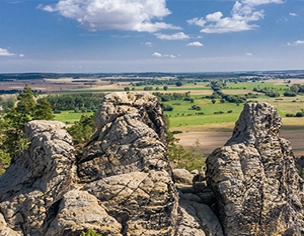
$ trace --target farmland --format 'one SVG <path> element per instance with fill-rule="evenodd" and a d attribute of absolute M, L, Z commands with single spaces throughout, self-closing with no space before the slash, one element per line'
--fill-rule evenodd
<path fill-rule="evenodd" d="M 107 93 L 117 91 L 143 91 L 151 93 L 167 94 L 169 97 L 175 93 L 186 95 L 181 99 L 165 99 L 162 103 L 171 109 L 164 112 L 169 119 L 170 127 L 170 131 L 178 132 L 176 138 L 180 139 L 180 143 L 189 150 L 195 141 L 199 140 L 202 152 L 206 154 L 210 153 L 213 149 L 224 144 L 230 136 L 235 122 L 243 108 L 244 102 L 230 102 L 229 96 L 243 97 L 248 102 L 252 101 L 267 102 L 273 105 L 283 119 L 282 135 L 288 137 L 292 144 L 297 155 L 304 154 L 302 147 L 304 140 L 299 134 L 304 128 L 304 94 L 300 92 L 295 96 L 290 97 L 284 96 L 284 92 L 288 92 L 293 84 L 304 84 L 301 78 L 297 76 L 285 78 L 260 78 L 246 79 L 229 75 L 227 78 L 216 78 L 208 79 L 207 75 L 203 78 L 192 78 L 189 76 L 184 78 L 168 77 L 152 77 L 147 78 L 143 77 L 96 77 L 92 78 L 80 77 L 75 78 L 69 77 L 49 78 L 30 80 L 0 81 L 1 90 L 16 89 L 20 91 L 25 84 L 29 84 L 32 89 L 42 93 L 39 97 L 49 94 L 97 93 Z M 76 113 L 72 110 L 65 110 L 55 114 L 55 119 L 71 124 L 78 120 L 82 114 L 89 115 L 93 112 L 78 112 Z M 220 81 L 219 93 L 211 83 L 213 81 Z M 296 116 L 297 113 L 303 113 L 303 117 L 299 115 L 298 117 L 285 117 L 288 115 Z"/>

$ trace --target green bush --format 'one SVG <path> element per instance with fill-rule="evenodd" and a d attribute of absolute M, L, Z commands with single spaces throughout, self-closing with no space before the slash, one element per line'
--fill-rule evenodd
<path fill-rule="evenodd" d="M 88 231 L 84 232 L 81 233 L 80 236 L 101 236 L 103 235 L 98 233 L 93 229 L 89 229 Z"/>

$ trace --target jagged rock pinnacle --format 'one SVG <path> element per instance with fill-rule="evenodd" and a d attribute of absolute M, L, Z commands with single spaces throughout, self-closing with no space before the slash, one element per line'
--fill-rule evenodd
<path fill-rule="evenodd" d="M 294 158 L 290 144 L 287 140 L 280 138 L 279 133 L 281 125 L 281 119 L 273 107 L 266 103 L 247 103 L 238 120 L 231 139 L 227 142 L 225 146 L 214 151 L 207 159 L 207 174 L 208 184 L 214 192 L 216 197 L 218 212 L 224 229 L 225 235 L 233 236 L 242 235 L 304 235 L 304 216 L 303 205 L 304 201 L 303 180 L 298 174 L 295 164 Z"/>

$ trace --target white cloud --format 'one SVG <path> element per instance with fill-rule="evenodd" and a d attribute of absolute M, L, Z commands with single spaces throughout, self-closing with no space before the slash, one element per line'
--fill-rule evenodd
<path fill-rule="evenodd" d="M 152 47 L 153 45 L 153 43 L 151 42 L 147 42 L 143 44 L 147 45 L 145 46 Z"/>
<path fill-rule="evenodd" d="M 15 56 L 15 54 L 14 53 L 10 53 L 7 49 L 0 48 L 0 56 Z"/>
<path fill-rule="evenodd" d="M 194 18 L 187 21 L 189 25 L 196 25 L 202 28 L 200 32 L 207 33 L 223 33 L 244 31 L 248 30 L 252 30 L 258 28 L 259 26 L 250 22 L 262 20 L 264 17 L 264 11 L 262 10 L 257 11 L 254 7 L 261 5 L 273 3 L 279 4 L 284 2 L 281 0 L 239 0 L 241 1 L 236 1 L 232 9 L 230 17 L 223 17 L 223 13 L 219 11 L 208 15 L 204 18 Z"/>
<path fill-rule="evenodd" d="M 26 56 L 23 54 L 19 54 L 19 58 L 20 56 L 21 58 Z"/>
<path fill-rule="evenodd" d="M 289 15 L 294 17 L 298 15 L 295 13 L 289 13 Z"/>
<path fill-rule="evenodd" d="M 158 39 L 165 40 L 180 40 L 189 39 L 190 37 L 184 33 L 183 32 L 179 32 L 171 35 L 158 33 L 156 34 L 155 34 Z"/>
<path fill-rule="evenodd" d="M 57 12 L 61 15 L 78 21 L 81 27 L 83 27 L 91 31 L 104 30 L 112 30 L 148 32 L 152 33 L 164 29 L 180 29 L 180 27 L 162 22 L 155 22 L 154 19 L 160 19 L 172 13 L 166 8 L 166 0 L 88 0 L 59 0 L 57 4 L 53 5 L 39 5 L 38 8 L 48 12 Z"/>
<path fill-rule="evenodd" d="M 162 57 L 162 54 L 158 53 L 159 52 L 154 52 L 152 55 L 152 56 L 157 57 Z"/>
<path fill-rule="evenodd" d="M 208 14 L 206 17 L 206 21 L 211 22 L 216 22 L 220 20 L 222 18 L 223 14 L 220 12 L 216 12 L 212 14 Z"/>
<path fill-rule="evenodd" d="M 152 56 L 160 58 L 162 57 L 169 58 L 176 58 L 176 56 L 174 55 L 167 54 L 163 54 L 156 52 L 155 51 L 152 55 Z"/>
<path fill-rule="evenodd" d="M 253 54 L 252 53 L 248 53 L 247 51 L 246 55 L 249 56 L 253 56 Z"/>
<path fill-rule="evenodd" d="M 297 40 L 292 43 L 288 42 L 287 45 L 287 46 L 291 46 L 304 45 L 304 40 Z"/>
<path fill-rule="evenodd" d="M 57 9 L 49 5 L 43 6 L 45 5 L 39 4 L 37 7 L 37 9 L 39 9 L 49 12 L 56 12 L 57 10 Z"/>
<path fill-rule="evenodd" d="M 193 43 L 189 43 L 185 46 L 192 46 L 197 47 L 201 47 L 204 45 L 202 43 L 198 42 L 191 42 Z"/>
<path fill-rule="evenodd" d="M 176 58 L 176 56 L 174 55 L 164 55 L 167 56 L 171 58 Z"/>
<path fill-rule="evenodd" d="M 205 23 L 206 25 L 206 20 L 205 20 L 202 18 L 192 18 L 194 19 L 187 20 L 188 24 L 192 25 L 196 25 L 202 27 L 204 27 Z"/>
<path fill-rule="evenodd" d="M 281 0 L 245 0 L 241 1 L 245 4 L 246 4 L 254 6 L 263 5 L 272 3 L 276 3 L 278 4 L 285 3 Z"/>
<path fill-rule="evenodd" d="M 299 40 L 295 41 L 295 44 L 297 45 L 304 44 L 304 40 Z"/>

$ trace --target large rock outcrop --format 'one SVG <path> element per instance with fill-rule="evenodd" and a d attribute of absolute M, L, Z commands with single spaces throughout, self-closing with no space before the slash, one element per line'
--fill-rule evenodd
<path fill-rule="evenodd" d="M 42 122 L 44 121 L 35 121 L 27 124 L 26 129 L 26 136 L 31 143 L 30 149 L 15 158 L 10 166 L 0 180 L 0 210 L 6 222 L 7 226 L 20 235 L 44 235 L 49 226 L 57 212 L 58 206 L 63 195 L 70 187 L 75 178 L 76 171 L 74 150 L 71 138 L 63 128 L 64 124 L 54 121 Z"/>
<path fill-rule="evenodd" d="M 29 149 L 15 158 L 6 172 L 0 179 L 0 235 L 42 236 L 77 235 L 91 228 L 104 235 L 143 235 L 147 236 L 151 235 L 191 235 L 196 236 L 213 235 L 217 231 L 221 232 L 220 224 L 210 208 L 200 200 L 197 202 L 183 197 L 179 203 L 179 195 L 172 178 L 172 172 L 167 157 L 165 144 L 166 132 L 166 126 L 162 111 L 161 105 L 154 96 L 144 93 L 114 93 L 106 96 L 97 113 L 95 124 L 97 129 L 92 138 L 80 154 L 76 157 L 71 138 L 64 128 L 64 124 L 52 121 L 31 121 L 26 126 L 26 135 L 30 143 Z M 222 232 L 215 235 L 221 236 Z M 200 190 L 195 191 L 199 194 Z"/>
<path fill-rule="evenodd" d="M 304 210 L 303 206 L 304 202 L 303 182 L 302 178 L 298 175 L 292 150 L 289 142 L 279 136 L 281 124 L 281 119 L 274 108 L 270 105 L 266 103 L 249 103 L 246 104 L 233 132 L 231 139 L 221 148 L 215 150 L 207 159 L 207 174 L 208 184 L 215 194 L 217 203 L 218 212 L 225 234 L 230 236 L 243 235 L 304 235 Z"/>
<path fill-rule="evenodd" d="M 237 123 L 232 136 L 225 146 L 214 151 L 207 161 L 207 172 L 205 177 L 203 170 L 190 173 L 184 170 L 171 170 L 167 157 L 165 141 L 166 135 L 166 126 L 161 106 L 153 95 L 141 93 L 114 93 L 106 96 L 97 113 L 95 122 L 96 132 L 80 154 L 76 155 L 71 138 L 62 123 L 53 121 L 31 121 L 26 126 L 26 136 L 30 142 L 29 149 L 15 157 L 7 171 L 0 179 L 0 235 L 19 236 L 78 236 L 81 232 L 92 228 L 103 235 L 119 236 L 154 235 L 176 236 L 269 235 L 304 235 L 304 214 L 303 210 L 304 196 L 303 181 L 298 174 L 290 143 L 279 136 L 281 120 L 273 107 L 265 103 L 250 103 L 246 105 Z M 214 211 L 219 215 L 220 223 Z"/>

